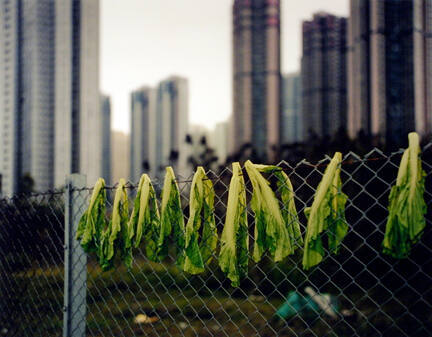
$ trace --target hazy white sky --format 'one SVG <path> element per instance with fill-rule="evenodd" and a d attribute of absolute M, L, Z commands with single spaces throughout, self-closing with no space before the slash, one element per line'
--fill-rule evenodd
<path fill-rule="evenodd" d="M 129 118 L 130 108 L 129 95 L 132 90 L 143 85 L 155 85 L 161 80 L 173 74 L 184 76 L 189 79 L 189 111 L 191 123 L 212 127 L 217 122 L 226 120 L 231 113 L 232 84 L 231 79 L 231 7 L 234 0 L 101 0 L 101 90 L 112 97 L 112 125 L 115 130 L 129 131 Z M 282 69 L 284 73 L 298 71 L 301 52 L 301 21 L 310 18 L 314 12 L 324 10 L 335 14 L 347 16 L 349 0 L 282 0 Z"/>

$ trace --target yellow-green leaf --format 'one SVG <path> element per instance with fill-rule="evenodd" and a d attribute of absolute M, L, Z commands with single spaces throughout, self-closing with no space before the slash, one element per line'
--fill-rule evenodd
<path fill-rule="evenodd" d="M 305 213 L 308 220 L 307 230 L 304 247 L 303 264 L 303 269 L 308 269 L 318 264 L 322 259 L 325 253 L 321 237 L 323 233 L 327 233 L 328 243 L 328 249 L 334 253 L 337 253 L 341 242 L 347 233 L 348 227 L 345 218 L 345 205 L 348 197 L 341 190 L 342 185 L 340 177 L 340 167 L 342 159 L 342 154 L 337 151 L 326 169 L 323 177 L 317 188 L 312 206 L 305 209 Z"/>
<path fill-rule="evenodd" d="M 244 164 L 253 188 L 253 192 L 251 202 L 251 208 L 255 215 L 255 224 L 254 235 L 255 241 L 253 253 L 253 258 L 256 263 L 260 260 L 265 251 L 269 252 L 275 262 L 281 261 L 285 257 L 294 252 L 294 247 L 291 242 L 289 233 L 280 209 L 279 202 L 269 185 L 269 182 L 261 175 L 260 170 L 265 170 L 269 167 L 262 165 L 255 165 L 249 160 Z"/>
<path fill-rule="evenodd" d="M 385 236 L 383 242 L 383 252 L 397 258 L 403 258 L 408 256 L 411 250 L 412 245 L 418 241 L 426 226 L 425 216 L 427 209 L 424 199 L 425 181 L 425 172 L 423 171 L 420 156 L 419 136 L 415 132 L 408 134 L 409 142 L 409 148 L 404 151 L 399 168 L 396 184 L 392 187 L 389 198 L 389 216 L 387 220 Z"/>
<path fill-rule="evenodd" d="M 126 243 L 126 248 L 139 247 L 142 239 L 144 236 L 146 254 L 149 259 L 153 261 L 157 261 L 157 243 L 160 227 L 160 219 L 156 196 L 155 192 L 150 179 L 146 173 L 141 176 L 133 209 L 128 226 L 129 231 L 128 240 Z"/>
<path fill-rule="evenodd" d="M 102 234 L 106 227 L 105 212 L 106 195 L 104 178 L 99 178 L 95 184 L 88 208 L 84 213 L 80 219 L 76 235 L 76 239 L 81 240 L 81 244 L 85 252 L 99 252 L 101 239 Z"/>
<path fill-rule="evenodd" d="M 227 274 L 234 287 L 239 286 L 240 280 L 247 275 L 248 265 L 248 229 L 246 199 L 246 190 L 241 168 L 238 162 L 232 163 L 233 173 L 229 188 L 227 210 L 224 226 L 221 237 L 221 247 L 219 257 L 219 265 L 222 271 Z"/>
<path fill-rule="evenodd" d="M 194 274 L 200 273 L 204 271 L 204 266 L 210 262 L 216 248 L 217 242 L 217 232 L 214 215 L 214 191 L 212 182 L 207 177 L 203 168 L 199 166 L 193 178 L 190 192 L 189 213 L 189 218 L 186 226 L 185 245 L 185 261 L 183 267 L 184 271 Z M 202 236 L 200 237 L 199 232 L 202 225 Z"/>
<path fill-rule="evenodd" d="M 183 267 L 184 262 L 185 236 L 185 228 L 183 214 L 181 206 L 180 194 L 179 190 L 172 167 L 167 167 L 164 182 L 162 193 L 161 218 L 161 222 L 160 233 L 158 241 L 158 255 L 162 258 L 168 254 L 168 249 L 170 242 L 174 243 L 176 252 L 177 259 L 176 262 L 178 266 Z"/>

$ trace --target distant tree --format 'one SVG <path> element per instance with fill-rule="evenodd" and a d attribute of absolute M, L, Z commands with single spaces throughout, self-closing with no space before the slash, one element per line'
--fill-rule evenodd
<path fill-rule="evenodd" d="M 27 195 L 33 193 L 35 184 L 34 180 L 29 173 L 25 173 L 21 178 L 18 183 L 18 193 L 21 194 Z"/>

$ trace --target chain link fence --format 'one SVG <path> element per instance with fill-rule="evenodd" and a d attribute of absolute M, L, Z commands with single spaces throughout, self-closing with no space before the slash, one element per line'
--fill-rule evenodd
<path fill-rule="evenodd" d="M 102 273 L 94 256 L 84 254 L 74 239 L 74 226 L 88 205 L 92 190 L 82 181 L 68 185 L 66 191 L 3 199 L 0 206 L 0 286 L 2 299 L 0 310 L 0 333 L 9 336 L 58 336 L 62 334 L 69 336 L 315 336 L 432 336 L 432 231 L 431 227 L 432 185 L 432 143 L 423 148 L 423 167 L 427 174 L 425 198 L 428 206 L 427 225 L 424 234 L 407 259 L 398 260 L 383 254 L 381 244 L 384 236 L 390 188 L 395 181 L 402 151 L 387 155 L 376 149 L 361 158 L 354 153 L 346 153 L 342 166 L 343 191 L 350 197 L 345 211 L 350 230 L 343 241 L 339 255 L 327 255 L 321 264 L 307 272 L 301 267 L 302 247 L 282 262 L 274 263 L 267 256 L 256 264 L 250 258 L 248 275 L 238 288 L 232 288 L 229 281 L 218 267 L 218 249 L 204 274 L 189 275 L 180 270 L 174 262 L 174 247 L 168 257 L 159 263 L 149 261 L 145 255 L 144 242 L 141 250 L 135 250 L 133 267 L 129 271 L 119 262 L 115 270 Z M 296 196 L 296 203 L 304 236 L 306 221 L 302 210 L 312 204 L 314 192 L 330 159 L 328 157 L 313 165 L 305 160 L 295 164 L 284 162 L 277 164 L 290 176 Z M 208 176 L 213 182 L 215 190 L 215 213 L 219 236 L 223 228 L 231 171 L 228 167 L 220 172 L 209 171 Z M 319 309 L 310 309 L 305 291 L 306 286 L 321 294 L 329 294 L 337 311 L 337 317 L 331 317 Z M 292 316 L 286 319 L 275 319 L 275 312 L 285 301 L 289 293 L 305 300 Z M 189 191 L 191 182 L 189 178 L 179 182 L 185 219 L 188 214 Z M 109 218 L 115 188 L 107 187 Z M 252 248 L 253 214 L 249 211 L 250 243 Z M 136 185 L 128 184 L 131 200 L 136 192 Z M 163 185 L 155 181 L 154 185 L 159 194 Z M 250 182 L 246 180 L 249 201 L 251 194 Z M 275 191 L 275 177 L 269 177 Z"/>

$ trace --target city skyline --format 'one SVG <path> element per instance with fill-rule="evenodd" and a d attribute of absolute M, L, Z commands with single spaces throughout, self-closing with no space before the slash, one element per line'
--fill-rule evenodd
<path fill-rule="evenodd" d="M 166 11 L 169 1 L 148 2 L 136 0 L 126 0 L 121 3 L 111 0 L 101 0 L 101 90 L 112 98 L 112 124 L 114 129 L 130 133 L 129 109 L 130 105 L 129 93 L 142 85 L 155 86 L 162 79 L 175 74 L 189 79 L 190 95 L 190 122 L 213 129 L 216 123 L 226 121 L 232 113 L 232 70 L 231 63 L 232 33 L 231 14 L 232 0 L 208 1 L 185 0 L 180 3 L 169 2 L 170 11 Z M 314 0 L 305 0 L 299 4 L 282 0 L 281 5 L 281 69 L 283 74 L 300 70 L 301 45 L 301 22 L 320 10 L 329 11 L 334 14 L 348 16 L 349 2 L 344 0 L 334 0 L 330 3 L 318 3 Z M 112 25 L 113 21 L 122 25 Z"/>

